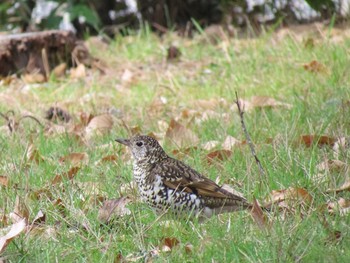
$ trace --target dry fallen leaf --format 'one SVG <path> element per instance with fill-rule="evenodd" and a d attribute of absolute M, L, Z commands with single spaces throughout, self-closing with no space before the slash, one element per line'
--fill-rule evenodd
<path fill-rule="evenodd" d="M 326 171 L 337 172 L 344 171 L 349 168 L 348 167 L 347 164 L 339 160 L 326 160 L 317 165 L 317 169 L 320 171 Z"/>
<path fill-rule="evenodd" d="M 86 76 L 86 69 L 84 64 L 80 64 L 75 68 L 71 68 L 70 73 L 70 78 L 72 79 L 76 79 L 85 78 Z"/>
<path fill-rule="evenodd" d="M 0 237 L 0 255 L 5 250 L 8 245 L 13 239 L 24 231 L 26 227 L 26 223 L 25 219 L 23 219 L 12 225 L 10 231 L 4 236 Z"/>
<path fill-rule="evenodd" d="M 0 185 L 3 186 L 7 187 L 8 185 L 8 177 L 6 176 L 0 176 Z"/>
<path fill-rule="evenodd" d="M 128 83 L 132 82 L 132 81 L 134 77 L 134 73 L 129 70 L 130 69 L 125 69 L 122 74 L 121 78 L 122 82 L 124 82 Z"/>
<path fill-rule="evenodd" d="M 273 108 L 278 107 L 284 107 L 288 109 L 293 107 L 292 106 L 291 104 L 290 104 L 278 101 L 273 98 L 264 96 L 253 96 L 250 101 L 253 107 L 258 108 L 269 107 Z"/>
<path fill-rule="evenodd" d="M 269 208 L 272 206 L 277 206 L 281 208 L 285 208 L 286 209 L 291 208 L 297 205 L 301 205 L 303 206 L 311 203 L 313 199 L 311 195 L 308 193 L 306 189 L 302 188 L 297 188 L 289 187 L 291 188 L 280 190 L 273 190 L 271 194 L 270 195 L 268 202 L 264 205 L 264 207 Z"/>
<path fill-rule="evenodd" d="M 105 156 L 96 162 L 94 163 L 97 165 L 101 164 L 102 163 L 111 162 L 116 163 L 118 160 L 119 159 L 117 155 L 109 155 Z"/>
<path fill-rule="evenodd" d="M 228 150 L 216 150 L 206 155 L 206 159 L 208 163 L 208 164 L 212 164 L 218 161 L 224 161 L 228 159 L 232 154 L 232 152 Z"/>
<path fill-rule="evenodd" d="M 72 180 L 80 169 L 81 168 L 76 166 L 74 167 L 73 167 L 67 172 L 60 175 L 56 175 L 52 181 L 51 184 L 54 185 L 62 182 L 64 178 L 65 179 Z"/>
<path fill-rule="evenodd" d="M 187 243 L 185 246 L 185 251 L 187 254 L 191 254 L 193 251 L 194 247 L 191 243 Z"/>
<path fill-rule="evenodd" d="M 64 163 L 68 162 L 72 164 L 73 166 L 77 166 L 82 164 L 86 164 L 88 162 L 89 158 L 88 154 L 84 152 L 85 153 L 71 153 L 67 155 L 60 158 L 59 157 L 59 161 L 60 163 Z"/>
<path fill-rule="evenodd" d="M 305 146 L 310 147 L 315 144 L 318 146 L 322 146 L 327 145 L 333 146 L 336 140 L 333 138 L 328 136 L 322 135 L 321 136 L 317 135 L 302 135 L 299 140 L 299 143 L 305 144 Z"/>
<path fill-rule="evenodd" d="M 211 141 L 209 141 L 203 144 L 202 147 L 205 150 L 209 151 L 215 148 L 219 145 L 219 141 L 213 140 Z"/>
<path fill-rule="evenodd" d="M 329 213 L 334 214 L 337 212 L 341 215 L 343 216 L 350 213 L 350 200 L 347 200 L 343 198 L 340 198 L 338 201 L 334 202 L 329 202 L 327 205 Z"/>
<path fill-rule="evenodd" d="M 225 138 L 225 139 L 222 145 L 222 148 L 225 150 L 233 151 L 231 150 L 238 145 L 241 145 L 242 143 L 242 142 L 233 137 L 229 135 Z"/>
<path fill-rule="evenodd" d="M 43 210 L 39 210 L 37 214 L 32 222 L 31 226 L 32 225 L 38 225 L 44 223 L 45 223 L 46 219 L 46 215 L 41 211 Z"/>
<path fill-rule="evenodd" d="M 173 119 L 169 122 L 169 126 L 166 132 L 165 139 L 173 143 L 177 146 L 181 148 L 185 146 L 195 145 L 198 144 L 199 140 L 197 136 L 196 136 L 194 132 L 184 126 Z"/>
<path fill-rule="evenodd" d="M 223 98 L 211 98 L 213 99 L 206 100 L 200 99 L 196 100 L 191 103 L 194 107 L 196 109 L 200 108 L 202 113 L 202 110 L 216 110 L 216 109 L 221 107 L 225 107 L 228 105 L 227 101 Z M 195 114 L 198 114 L 198 111 L 194 111 Z"/>
<path fill-rule="evenodd" d="M 32 73 L 30 74 L 23 74 L 22 77 L 23 81 L 29 84 L 34 83 L 42 83 L 46 81 L 46 78 L 43 74 L 39 73 Z"/>
<path fill-rule="evenodd" d="M 90 122 L 95 116 L 90 113 L 82 112 L 81 112 L 79 116 L 80 120 L 84 127 L 88 125 Z"/>
<path fill-rule="evenodd" d="M 264 96 L 253 96 L 250 100 L 238 99 L 240 106 L 244 112 L 246 111 L 250 111 L 255 108 L 280 108 L 280 107 L 289 109 L 293 107 L 292 105 L 287 103 L 278 101 L 275 99 L 270 97 Z M 236 104 L 232 106 L 231 107 L 232 110 L 237 110 L 237 106 Z"/>
<path fill-rule="evenodd" d="M 91 120 L 88 124 L 85 130 L 87 138 L 91 138 L 94 135 L 100 135 L 104 134 L 108 132 L 112 129 L 113 125 L 113 119 L 111 115 L 109 114 L 102 114 L 104 115 L 99 115 L 91 119 Z"/>
<path fill-rule="evenodd" d="M 98 220 L 102 222 L 107 224 L 108 223 L 113 219 L 127 215 L 131 214 L 131 211 L 125 206 L 132 200 L 128 197 L 120 197 L 122 198 L 108 200 L 104 201 L 103 205 L 100 208 L 98 212 Z"/>
<path fill-rule="evenodd" d="M 334 189 L 329 189 L 325 192 L 329 193 L 333 193 L 333 192 L 337 193 L 345 191 L 350 191 L 350 180 L 349 180 L 345 182 L 344 181 L 343 185 L 338 188 Z"/>
<path fill-rule="evenodd" d="M 262 209 L 255 198 L 253 200 L 253 206 L 250 212 L 253 219 L 260 229 L 262 230 L 266 229 L 268 225 L 267 224 L 267 219 L 265 214 L 264 214 Z"/>
<path fill-rule="evenodd" d="M 160 245 L 159 244 L 160 250 L 160 251 L 165 252 L 169 252 L 176 246 L 180 243 L 178 239 L 173 237 L 167 237 L 162 239 Z"/>
<path fill-rule="evenodd" d="M 52 74 L 56 77 L 58 78 L 63 76 L 65 75 L 66 67 L 67 69 L 67 65 L 66 63 L 62 63 L 58 65 L 52 70 Z"/>
<path fill-rule="evenodd" d="M 303 65 L 304 69 L 307 71 L 315 73 L 324 73 L 324 74 L 328 73 L 328 68 L 323 64 L 315 60 L 314 60 L 309 63 Z"/>

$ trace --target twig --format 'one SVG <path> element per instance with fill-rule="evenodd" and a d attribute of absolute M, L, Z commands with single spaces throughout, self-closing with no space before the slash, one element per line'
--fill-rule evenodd
<path fill-rule="evenodd" d="M 25 115 L 23 116 L 18 119 L 18 123 L 20 123 L 23 119 L 28 118 L 32 119 L 33 120 L 41 126 L 41 128 L 44 128 L 44 126 L 36 117 L 29 115 Z"/>
<path fill-rule="evenodd" d="M 163 33 L 168 33 L 169 30 L 165 27 L 157 23 L 153 22 L 152 25 L 153 26 L 158 30 Z"/>
<path fill-rule="evenodd" d="M 252 142 L 249 134 L 245 125 L 244 118 L 244 113 L 242 109 L 238 98 L 238 94 L 236 90 L 235 94 L 236 96 L 236 100 L 235 102 L 238 108 L 239 113 L 241 121 L 242 128 L 244 132 L 246 138 L 252 154 L 254 157 L 257 164 L 259 168 L 260 174 L 261 176 L 265 176 L 265 172 L 261 164 L 260 160 L 259 160 L 255 151 L 254 146 Z"/>

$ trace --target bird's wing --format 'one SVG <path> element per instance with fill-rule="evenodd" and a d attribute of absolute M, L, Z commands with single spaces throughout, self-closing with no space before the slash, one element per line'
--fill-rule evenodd
<path fill-rule="evenodd" d="M 154 172 L 162 177 L 163 181 L 166 186 L 180 191 L 184 191 L 190 193 L 194 193 L 204 197 L 212 198 L 229 199 L 246 200 L 243 198 L 235 195 L 223 189 L 213 181 L 205 177 L 190 167 L 183 163 L 174 159 L 170 159 L 156 167 Z"/>

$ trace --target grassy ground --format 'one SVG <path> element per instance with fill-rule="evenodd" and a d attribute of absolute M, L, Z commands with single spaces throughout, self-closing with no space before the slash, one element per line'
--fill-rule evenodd
<path fill-rule="evenodd" d="M 349 136 L 349 109 L 350 42 L 347 38 L 334 42 L 331 35 L 303 35 L 290 32 L 283 37 L 277 33 L 265 34 L 257 39 L 230 39 L 215 45 L 202 36 L 191 39 L 181 39 L 172 34 L 160 38 L 146 31 L 139 34 L 117 39 L 108 46 L 90 44 L 92 53 L 106 62 L 108 69 L 106 75 L 101 75 L 95 70 L 90 70 L 84 78 L 77 80 L 69 78 L 51 79 L 47 84 L 24 84 L 20 79 L 7 86 L 0 86 L 0 111 L 14 110 L 18 116 L 27 110 L 39 118 L 51 106 L 56 104 L 68 109 L 77 124 L 80 112 L 99 114 L 108 111 L 113 113 L 114 125 L 110 132 L 102 136 L 95 136 L 84 145 L 71 134 L 49 135 L 43 131 L 32 133 L 34 123 L 28 120 L 21 123 L 22 130 L 9 135 L 3 129 L 0 135 L 1 154 L 0 173 L 9 179 L 9 186 L 1 186 L 0 215 L 7 215 L 14 210 L 16 197 L 20 197 L 28 210 L 30 222 L 40 209 L 46 214 L 46 222 L 40 230 L 21 235 L 11 242 L 2 256 L 12 262 L 118 262 L 118 259 L 161 262 L 346 262 L 350 256 L 350 216 L 331 215 L 324 208 L 329 200 L 350 199 L 349 193 L 324 193 L 329 188 L 336 188 L 349 179 L 346 172 L 326 171 L 324 180 L 320 182 L 315 179 L 319 173 L 317 165 L 326 159 L 337 159 L 348 164 L 349 156 L 346 152 L 336 156 L 331 146 L 319 147 L 315 145 L 308 147 L 297 142 L 302 134 L 324 134 L 334 138 Z M 303 187 L 313 198 L 306 210 L 293 201 L 294 213 L 276 212 L 268 216 L 272 227 L 262 231 L 246 211 L 214 217 L 202 224 L 196 221 L 158 218 L 145 204 L 133 202 L 128 206 L 132 213 L 117 220 L 111 225 L 102 224 L 97 218 L 100 203 L 94 203 L 97 195 L 109 199 L 118 198 L 123 192 L 136 197 L 135 191 L 123 190 L 132 181 L 131 166 L 122 146 L 113 143 L 114 138 L 127 136 L 127 131 L 121 120 L 129 127 L 139 126 L 143 133 L 153 132 L 163 138 L 164 130 L 158 121 L 167 122 L 176 117 L 197 135 L 201 144 L 213 140 L 222 142 L 228 134 L 240 140 L 245 140 L 234 103 L 236 90 L 243 100 L 248 100 L 253 96 L 267 96 L 288 104 L 293 107 L 256 107 L 246 112 L 245 121 L 267 176 L 262 179 L 248 146 L 237 147 L 230 158 L 217 165 L 210 165 L 205 161 L 206 151 L 199 148 L 182 157 L 184 161 L 220 184 L 231 183 L 251 201 L 254 197 L 262 201 L 274 190 Z M 72 165 L 58 162 L 59 158 L 73 152 L 85 152 L 90 156 L 72 181 L 67 180 L 55 185 L 50 184 L 55 175 L 68 171 Z M 182 55 L 179 61 L 166 63 L 166 50 L 171 43 L 180 48 Z M 162 247 L 163 238 L 175 237 L 179 243 L 168 252 L 159 251 L 155 248 Z M 38 163 L 28 160 L 28 147 L 32 143 L 45 160 Z M 325 66 L 311 73 L 302 66 L 314 60 Z M 179 116 L 185 111 L 196 110 L 194 121 Z M 118 156 L 117 161 L 97 163 L 101 158 L 113 154 Z M 210 109 L 216 117 L 203 120 L 203 114 Z M 305 47 L 305 41 L 309 36 L 313 41 L 312 47 Z M 165 149 L 170 153 L 177 147 L 166 143 Z M 47 191 L 38 197 L 37 192 L 43 189 Z M 340 233 L 341 238 L 332 238 L 335 233 Z M 203 100 L 210 101 L 209 105 L 203 106 Z M 3 227 L 10 223 L 2 220 Z M 224 102 L 216 103 L 222 97 Z"/>

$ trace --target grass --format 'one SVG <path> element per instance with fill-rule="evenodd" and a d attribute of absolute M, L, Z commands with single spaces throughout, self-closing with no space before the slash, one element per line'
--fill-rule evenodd
<path fill-rule="evenodd" d="M 46 214 L 45 226 L 35 233 L 19 236 L 12 241 L 2 256 L 10 262 L 112 262 L 121 255 L 125 259 L 146 260 L 151 257 L 150 252 L 162 243 L 162 238 L 175 237 L 180 243 L 169 252 L 162 252 L 151 259 L 156 262 L 346 262 L 350 255 L 349 216 L 331 215 L 321 209 L 328 200 L 349 199 L 349 193 L 325 194 L 327 188 L 340 186 L 347 178 L 345 173 L 328 172 L 325 183 L 316 183 L 315 178 L 318 173 L 316 166 L 326 158 L 335 159 L 332 147 L 308 147 L 295 143 L 302 134 L 326 134 L 333 137 L 349 137 L 349 106 L 350 92 L 348 88 L 350 63 L 348 59 L 350 41 L 335 43 L 330 39 L 317 38 L 314 48 L 307 48 L 293 37 L 277 38 L 275 33 L 255 39 L 233 39 L 228 43 L 212 45 L 203 38 L 181 39 L 172 34 L 159 38 L 148 31 L 123 38 L 118 38 L 107 47 L 92 46 L 92 52 L 108 64 L 109 71 L 102 77 L 94 71 L 85 78 L 77 81 L 67 77 L 36 86 L 30 85 L 24 90 L 20 81 L 8 86 L 0 86 L 0 111 L 15 110 L 17 115 L 25 109 L 37 116 L 43 116 L 43 111 L 56 103 L 67 108 L 77 121 L 79 112 L 102 113 L 108 108 L 120 111 L 124 122 L 130 127 L 139 126 L 143 133 L 162 133 L 158 125 L 159 120 L 168 122 L 186 109 L 198 110 L 200 114 L 207 110 L 196 106 L 196 101 L 224 98 L 230 105 L 213 107 L 220 116 L 200 122 L 194 122 L 190 126 L 202 143 L 212 140 L 223 141 L 228 134 L 241 140 L 245 139 L 234 104 L 236 90 L 243 100 L 255 96 L 268 96 L 292 105 L 292 109 L 280 108 L 261 108 L 246 112 L 245 120 L 261 161 L 267 172 L 266 184 L 262 184 L 258 169 L 247 146 L 234 149 L 232 156 L 218 166 L 209 166 L 205 161 L 205 151 L 197 150 L 184 157 L 184 161 L 214 180 L 219 176 L 220 183 L 237 182 L 236 187 L 250 200 L 254 197 L 261 201 L 273 190 L 302 187 L 314 198 L 310 207 L 305 213 L 295 212 L 283 217 L 283 213 L 271 214 L 271 230 L 261 231 L 246 211 L 214 217 L 202 224 L 196 221 L 159 219 L 145 204 L 133 203 L 129 205 L 131 214 L 117 220 L 111 225 L 104 225 L 96 218 L 100 204 L 93 203 L 95 195 L 91 193 L 91 183 L 98 185 L 98 194 L 110 199 L 120 197 L 124 186 L 132 181 L 130 162 L 123 161 L 123 148 L 114 144 L 105 148 L 98 147 L 128 134 L 118 120 L 109 134 L 93 138 L 88 145 L 81 144 L 71 135 L 46 136 L 43 132 L 32 134 L 29 127 L 34 127 L 29 120 L 20 125 L 25 129 L 8 137 L 4 132 L 0 133 L 1 156 L 0 173 L 9 177 L 9 187 L 2 187 L 0 199 L 1 215 L 7 215 L 14 210 L 16 196 L 21 196 L 29 210 L 31 221 L 40 209 Z M 89 156 L 88 163 L 81 168 L 73 181 L 65 180 L 59 185 L 50 185 L 52 178 L 69 170 L 71 165 L 59 163 L 57 159 L 72 152 L 86 152 Z M 170 43 L 174 43 L 182 50 L 180 62 L 165 63 L 166 51 Z M 303 65 L 315 59 L 326 66 L 328 72 L 314 73 L 304 70 Z M 26 153 L 32 141 L 45 161 L 38 163 L 27 161 Z M 120 157 L 115 163 L 110 162 L 96 164 L 101 158 L 114 153 Z M 126 68 L 133 73 L 132 80 L 121 80 Z M 35 192 L 43 188 L 48 189 L 48 194 L 34 199 Z M 334 241 L 328 241 L 335 231 L 340 231 L 342 239 Z M 5 104 L 4 94 L 10 94 L 14 99 Z M 348 164 L 348 154 L 338 158 Z M 159 97 L 166 98 L 167 104 L 159 104 Z M 168 153 L 176 147 L 165 144 Z M 272 145 L 265 142 L 269 137 L 275 139 Z M 325 228 L 323 217 L 331 225 Z M 180 119 L 184 124 L 190 120 Z M 187 254 L 188 245 L 193 246 Z M 56 205 L 59 199 L 63 206 Z"/>

